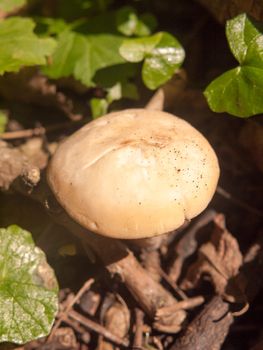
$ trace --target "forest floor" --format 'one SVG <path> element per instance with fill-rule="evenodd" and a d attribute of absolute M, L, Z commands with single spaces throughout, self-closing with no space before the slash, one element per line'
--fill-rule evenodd
<path fill-rule="evenodd" d="M 164 241 L 158 250 L 138 250 L 128 243 L 136 258 L 154 280 L 177 299 L 181 308 L 187 311 L 186 320 L 176 329 L 168 322 L 164 328 L 157 323 L 164 314 L 167 319 L 177 311 L 176 307 L 158 308 L 153 318 L 141 307 L 147 295 L 147 285 L 140 301 L 136 300 L 131 289 L 126 286 L 121 275 L 115 274 L 100 261 L 95 259 L 92 252 L 86 252 L 81 241 L 66 228 L 53 221 L 40 203 L 36 203 L 30 193 L 26 196 L 14 186 L 0 194 L 0 226 L 4 227 L 15 223 L 33 233 L 35 242 L 46 254 L 50 265 L 54 268 L 60 287 L 60 309 L 50 336 L 15 348 L 21 350 L 89 349 L 106 350 L 120 349 L 215 350 L 263 350 L 263 301 L 261 288 L 263 284 L 263 222 L 262 143 L 263 127 L 259 116 L 248 121 L 223 114 L 217 115 L 209 110 L 200 88 L 191 79 L 196 73 L 195 82 L 200 74 L 192 64 L 186 62 L 186 70 L 191 71 L 187 79 L 183 73 L 175 78 L 168 90 L 172 92 L 165 109 L 188 121 L 204 134 L 215 150 L 219 160 L 221 174 L 216 194 L 206 211 Z M 1 142 L 7 142 L 14 148 L 21 150 L 40 168 L 44 169 L 56 144 L 83 124 L 83 120 L 66 119 L 62 116 L 56 117 L 54 105 L 61 104 L 65 110 L 65 101 L 53 96 L 52 108 L 36 107 L 42 95 L 32 97 L 36 106 L 25 104 L 28 91 L 24 90 L 24 98 L 11 104 L 11 115 L 27 115 L 27 125 L 14 118 L 9 123 L 10 138 L 6 132 Z M 116 104 L 115 108 L 143 107 L 151 95 L 143 90 L 145 94 L 135 103 Z M 83 102 L 75 93 L 70 96 L 77 105 Z M 1 152 L 5 152 L 6 144 L 0 143 Z M 17 92 L 11 89 L 9 102 Z M 27 132 L 30 127 L 42 135 Z M 216 74 L 206 71 L 206 76 Z M 82 115 L 87 115 L 83 106 Z M 200 54 L 196 60 L 201 60 Z M 130 273 L 136 274 L 136 269 Z"/>

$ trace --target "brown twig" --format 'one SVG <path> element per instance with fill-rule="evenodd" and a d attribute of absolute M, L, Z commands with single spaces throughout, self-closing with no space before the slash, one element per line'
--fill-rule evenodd
<path fill-rule="evenodd" d="M 177 302 L 176 304 L 166 307 L 161 308 L 157 310 L 156 314 L 156 318 L 166 315 L 181 309 L 188 310 L 186 309 L 191 309 L 195 307 L 199 306 L 204 303 L 205 300 L 203 296 L 196 296 L 198 297 L 189 298 L 185 300 Z"/>
<path fill-rule="evenodd" d="M 31 137 L 44 135 L 48 133 L 63 129 L 67 129 L 67 128 L 83 124 L 88 121 L 87 119 L 83 119 L 81 120 L 74 120 L 62 123 L 60 123 L 44 127 L 41 126 L 36 128 L 19 130 L 15 131 L 5 132 L 0 135 L 0 139 L 5 140 L 23 139 L 27 138 L 31 138 Z"/>
<path fill-rule="evenodd" d="M 129 342 L 127 339 L 123 339 L 115 335 L 107 329 L 99 324 L 85 317 L 77 312 L 73 310 L 70 310 L 68 314 L 68 318 L 74 319 L 84 326 L 88 328 L 88 329 L 96 332 L 97 333 L 102 335 L 102 336 L 118 345 L 123 345 L 121 346 L 127 347 L 129 346 Z"/>
<path fill-rule="evenodd" d="M 132 350 L 138 350 L 142 348 L 143 344 L 143 328 L 144 322 L 143 324 L 144 315 L 143 311 L 137 308 L 135 310 L 135 316 L 136 320 L 135 327 L 135 332 L 134 337 Z"/>
<path fill-rule="evenodd" d="M 49 336 L 48 339 L 48 341 L 52 339 L 56 331 L 59 327 L 61 323 L 62 322 L 66 319 L 68 314 L 74 305 L 81 297 L 90 287 L 94 282 L 94 279 L 88 279 L 83 285 L 78 292 L 72 299 L 67 306 L 62 312 L 59 317 L 52 329 L 52 331 Z"/>
<path fill-rule="evenodd" d="M 181 288 L 173 281 L 171 277 L 167 274 L 166 274 L 160 267 L 159 272 L 161 276 L 173 289 L 181 298 L 183 300 L 187 300 L 188 298 L 187 296 Z"/>

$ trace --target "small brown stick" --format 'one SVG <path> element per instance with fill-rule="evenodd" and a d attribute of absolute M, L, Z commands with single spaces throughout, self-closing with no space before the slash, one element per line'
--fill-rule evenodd
<path fill-rule="evenodd" d="M 85 317 L 77 312 L 73 310 L 70 310 L 68 314 L 68 318 L 74 319 L 84 326 L 93 331 L 97 333 L 102 335 L 102 336 L 118 345 L 123 345 L 121 346 L 127 347 L 129 346 L 129 342 L 127 339 L 123 339 L 115 335 L 107 329 L 99 324 Z"/>
<path fill-rule="evenodd" d="M 46 133 L 46 129 L 43 127 L 36 127 L 38 128 L 30 129 L 26 129 L 14 131 L 5 132 L 0 135 L 0 138 L 4 140 L 10 140 L 24 138 L 28 138 L 42 135 Z"/>
<path fill-rule="evenodd" d="M 137 308 L 135 310 L 136 323 L 135 326 L 135 332 L 134 337 L 132 350 L 138 350 L 142 348 L 143 344 L 143 331 L 144 319 L 144 315 L 143 311 Z"/>
<path fill-rule="evenodd" d="M 94 279 L 90 279 L 86 281 L 78 292 L 72 299 L 67 306 L 65 310 L 62 311 L 59 318 L 56 322 L 48 338 L 48 341 L 50 341 L 53 337 L 55 333 L 55 332 L 59 327 L 61 323 L 62 322 L 63 322 L 66 317 L 67 319 L 67 315 L 71 309 L 74 305 L 89 288 L 90 290 L 90 286 L 94 283 Z"/>
<path fill-rule="evenodd" d="M 76 321 L 68 318 L 66 318 L 65 321 L 67 324 L 77 332 L 82 335 L 87 333 L 87 330 Z"/>
<path fill-rule="evenodd" d="M 68 122 L 51 125 L 46 127 L 42 127 L 42 126 L 30 129 L 26 129 L 20 130 L 15 131 L 5 132 L 0 135 L 0 139 L 5 140 L 10 140 L 27 138 L 31 138 L 31 137 L 44 135 L 50 132 L 53 132 L 62 129 L 66 129 L 73 126 L 81 124 L 83 124 L 88 121 L 86 120 L 81 119 L 83 120 L 73 120 Z"/>
<path fill-rule="evenodd" d="M 169 275 L 167 275 L 160 267 L 159 272 L 161 276 L 174 290 L 183 300 L 187 300 L 188 298 L 187 296 L 181 288 L 173 281 Z"/>
<path fill-rule="evenodd" d="M 260 217 L 263 217 L 263 215 L 262 211 L 247 204 L 246 202 L 236 198 L 231 194 L 221 187 L 219 185 L 216 190 L 217 193 L 223 197 L 231 201 L 238 206 L 248 211 L 249 212 L 254 214 Z"/>
<path fill-rule="evenodd" d="M 140 305 L 151 318 L 154 318 L 157 309 L 165 304 L 166 306 L 171 305 L 177 302 L 171 294 L 161 286 L 162 285 L 151 278 L 151 277 L 142 267 L 130 251 L 126 257 L 113 264 L 108 265 L 107 267 L 110 272 L 119 274 L 122 278 L 130 292 Z M 184 320 L 186 315 L 184 311 L 181 310 L 173 314 L 174 318 L 172 322 L 173 324 L 180 325 L 183 320 Z M 105 246 L 106 250 L 109 247 Z"/>
<path fill-rule="evenodd" d="M 195 307 L 199 306 L 204 303 L 205 300 L 203 296 L 199 296 L 191 298 L 190 298 L 186 300 L 180 301 L 173 305 L 166 307 L 161 308 L 157 310 L 156 314 L 156 318 L 158 318 L 165 315 L 170 314 L 181 309 L 188 310 L 186 309 L 191 309 Z"/>

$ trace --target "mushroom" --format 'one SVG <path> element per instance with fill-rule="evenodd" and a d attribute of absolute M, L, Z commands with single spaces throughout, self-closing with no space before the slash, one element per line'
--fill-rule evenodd
<path fill-rule="evenodd" d="M 187 220 L 191 219 L 203 211 L 209 203 L 215 191 L 219 175 L 219 168 L 217 158 L 211 146 L 201 133 L 184 120 L 162 111 L 142 109 L 128 109 L 123 111 L 115 112 L 106 115 L 89 123 L 73 134 L 59 146 L 50 163 L 47 174 L 49 184 L 59 202 L 73 219 L 86 228 L 95 233 L 109 237 L 123 239 L 137 239 L 158 236 L 177 229 Z"/>

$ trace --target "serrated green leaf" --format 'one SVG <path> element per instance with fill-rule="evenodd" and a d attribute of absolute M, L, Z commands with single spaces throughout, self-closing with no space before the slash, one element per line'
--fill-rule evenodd
<path fill-rule="evenodd" d="M 88 87 L 95 86 L 93 79 L 97 71 L 104 68 L 125 62 L 118 51 L 123 38 L 110 34 L 84 35 L 68 30 L 61 33 L 58 37 L 58 46 L 53 56 L 51 65 L 44 67 L 43 72 L 51 78 L 56 78 L 67 77 L 71 75 Z"/>
<path fill-rule="evenodd" d="M 181 65 L 185 57 L 184 50 L 176 38 L 169 34 L 164 32 L 160 32 L 152 36 L 138 39 L 129 39 L 124 41 L 120 48 L 120 53 L 127 61 L 134 62 L 139 62 L 145 59 L 143 64 L 142 73 L 143 80 L 146 86 L 151 89 L 155 89 L 157 88 L 171 78 L 176 71 Z"/>
<path fill-rule="evenodd" d="M 6 72 L 14 72 L 19 70 L 22 66 L 41 65 L 45 64 L 47 58 L 53 51 L 56 45 L 55 41 L 50 38 L 40 38 L 35 35 L 33 31 L 35 24 L 31 19 L 17 17 L 14 17 L 3 20 L 0 24 L 0 75 Z"/>
<path fill-rule="evenodd" d="M 226 112 L 239 117 L 248 117 L 256 114 L 263 113 L 263 101 L 262 97 L 263 91 L 263 35 L 258 24 L 249 19 L 245 14 L 242 14 L 227 22 L 226 28 L 226 32 L 230 47 L 236 59 L 240 62 L 240 66 L 225 73 L 210 83 L 205 90 L 204 94 L 211 109 L 216 112 Z"/>
<path fill-rule="evenodd" d="M 0 0 L 0 11 L 3 12 L 7 13 L 15 10 L 22 7 L 23 6 L 27 3 L 27 0 Z"/>
<path fill-rule="evenodd" d="M 13 224 L 6 229 L 0 229 L 0 342 L 11 342 L 21 344 L 46 335 L 49 333 L 54 320 L 55 315 L 58 309 L 58 300 L 57 296 L 58 288 L 56 280 L 53 271 L 47 263 L 44 253 L 40 249 L 35 246 L 30 233 Z"/>

